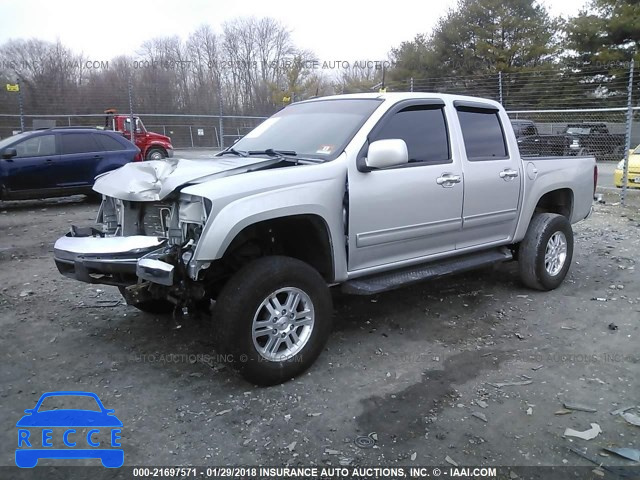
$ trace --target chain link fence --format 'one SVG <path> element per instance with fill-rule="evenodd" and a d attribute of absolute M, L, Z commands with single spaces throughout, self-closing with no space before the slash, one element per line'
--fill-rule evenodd
<path fill-rule="evenodd" d="M 512 120 L 522 154 L 526 156 L 555 155 L 593 155 L 601 162 L 618 162 L 628 158 L 628 149 L 640 145 L 640 75 L 634 74 L 632 63 L 596 68 L 547 67 L 525 72 L 511 73 L 499 72 L 474 76 L 418 77 L 374 83 L 360 83 L 355 91 L 432 92 L 468 95 L 492 99 L 502 103 Z M 75 111 L 64 112 L 64 106 L 54 102 L 45 112 L 31 111 L 30 103 L 7 92 L 2 93 L 11 103 L 4 106 L 16 113 L 0 114 L 0 138 L 5 138 L 21 130 L 55 126 L 99 126 L 105 124 L 104 115 L 96 111 L 96 105 L 115 106 L 124 114 L 139 116 L 149 131 L 169 136 L 175 148 L 217 149 L 228 146 L 254 128 L 270 114 L 283 107 L 285 103 L 272 105 L 259 111 L 249 110 L 240 115 L 230 115 L 223 113 L 229 109 L 222 91 L 203 92 L 206 98 L 217 97 L 217 102 L 201 102 L 202 107 L 187 113 L 176 107 L 173 99 L 154 94 L 155 84 L 124 88 L 116 95 L 107 89 L 95 90 L 94 97 L 87 99 L 86 109 L 75 106 Z M 639 174 L 632 163 L 630 174 L 631 187 Z"/>
<path fill-rule="evenodd" d="M 553 155 L 594 155 L 597 161 L 619 161 L 623 159 L 626 151 L 627 115 L 626 109 L 612 109 L 554 110 L 514 110 L 508 112 L 518 140 L 522 156 Z M 640 129 L 636 128 L 633 132 L 631 144 L 635 147 L 640 141 Z"/>
<path fill-rule="evenodd" d="M 147 131 L 161 134 L 170 137 L 174 148 L 195 148 L 220 149 L 222 145 L 231 145 L 235 141 L 245 135 L 264 120 L 267 116 L 230 116 L 204 115 L 168 114 L 136 114 L 142 121 Z M 101 127 L 105 125 L 105 115 L 97 114 L 62 114 L 58 115 L 24 115 L 25 130 L 66 126 Z M 20 132 L 20 120 L 19 115 L 0 115 L 0 139 Z"/>

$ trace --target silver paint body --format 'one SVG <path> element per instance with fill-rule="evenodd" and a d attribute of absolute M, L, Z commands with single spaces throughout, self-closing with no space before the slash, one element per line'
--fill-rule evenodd
<path fill-rule="evenodd" d="M 130 164 L 97 180 L 94 187 L 97 192 L 124 200 L 159 201 L 182 185 L 181 195 L 199 196 L 210 200 L 211 209 L 191 262 L 191 273 L 222 257 L 235 236 L 246 227 L 257 222 L 295 215 L 317 215 L 326 225 L 331 243 L 335 283 L 362 276 L 477 250 L 516 243 L 524 237 L 538 200 L 546 193 L 558 189 L 570 189 L 573 195 L 572 224 L 588 217 L 592 203 L 594 157 L 565 157 L 521 159 L 508 116 L 498 103 L 478 98 L 427 93 L 346 94 L 342 98 L 379 98 L 384 100 L 363 125 L 337 159 L 325 163 L 298 165 L 255 171 L 250 169 L 275 164 L 274 158 L 225 156 L 208 161 L 168 160 Z M 441 165 L 419 165 L 362 172 L 356 168 L 356 158 L 367 140 L 367 135 L 387 111 L 401 100 L 435 99 L 443 100 L 453 162 Z M 454 100 L 467 100 L 497 108 L 505 133 L 509 157 L 501 160 L 471 162 L 467 160 L 462 134 L 454 104 Z M 345 192 L 349 199 L 347 242 L 343 207 Z"/>

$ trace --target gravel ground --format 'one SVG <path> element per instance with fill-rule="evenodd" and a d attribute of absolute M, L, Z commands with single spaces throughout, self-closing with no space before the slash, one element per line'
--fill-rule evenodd
<path fill-rule="evenodd" d="M 607 466 L 638 465 L 621 457 L 603 455 L 602 447 L 640 448 L 640 428 L 609 412 L 632 405 L 630 412 L 640 416 L 640 278 L 636 267 L 640 250 L 640 214 L 637 195 L 633 206 L 622 208 L 604 194 L 608 204 L 598 205 L 592 218 L 575 226 L 576 237 L 574 263 L 563 286 L 547 294 L 528 290 L 518 284 L 515 264 L 508 264 L 371 297 L 346 297 L 335 293 L 335 329 L 324 353 L 306 375 L 275 388 L 256 388 L 239 378 L 212 349 L 210 322 L 207 318 L 181 320 L 144 314 L 122 303 L 116 288 L 82 284 L 59 275 L 52 261 L 52 243 L 73 224 L 91 224 L 98 206 L 80 196 L 54 200 L 0 203 L 0 335 L 2 362 L 0 380 L 0 465 L 12 465 L 17 433 L 15 422 L 48 390 L 82 390 L 96 392 L 124 423 L 122 438 L 126 465 L 445 465 L 451 460 L 461 465 L 528 466 L 595 466 L 568 449 L 580 448 Z M 602 431 L 593 441 L 562 436 L 566 428 L 587 430 L 595 422 Z M 586 404 L 596 412 L 563 409 L 563 403 Z M 361 448 L 353 442 L 359 436 L 370 436 L 374 448 Z M 48 460 L 38 465 L 60 465 L 60 461 Z"/>

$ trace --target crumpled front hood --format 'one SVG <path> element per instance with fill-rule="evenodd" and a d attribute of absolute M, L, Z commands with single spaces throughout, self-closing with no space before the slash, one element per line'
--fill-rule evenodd
<path fill-rule="evenodd" d="M 93 189 L 98 193 L 123 200 L 136 201 L 155 201 L 163 199 L 179 187 L 186 184 L 199 183 L 217 177 L 223 177 L 247 172 L 263 166 L 276 163 L 278 159 L 228 157 L 218 157 L 211 160 L 189 160 L 172 158 L 154 161 L 135 162 L 127 164 L 121 168 L 98 177 L 95 182 Z"/>

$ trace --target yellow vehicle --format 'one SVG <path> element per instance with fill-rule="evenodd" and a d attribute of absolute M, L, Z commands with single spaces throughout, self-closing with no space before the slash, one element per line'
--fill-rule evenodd
<path fill-rule="evenodd" d="M 630 151 L 628 173 L 628 187 L 633 188 L 640 188 L 640 145 Z M 614 182 L 615 186 L 621 188 L 622 184 L 624 165 L 624 159 L 618 163 L 614 172 Z"/>

